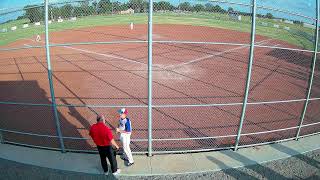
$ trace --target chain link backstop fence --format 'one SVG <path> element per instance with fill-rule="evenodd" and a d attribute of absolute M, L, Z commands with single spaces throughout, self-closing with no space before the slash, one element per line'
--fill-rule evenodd
<path fill-rule="evenodd" d="M 99 0 L 55 1 L 45 0 L 39 4 L 20 4 L 0 8 L 0 142 L 66 151 L 95 152 L 96 148 L 88 133 L 89 127 L 94 124 L 97 113 L 106 115 L 108 125 L 113 129 L 117 126 L 118 118 L 117 110 L 123 107 L 127 108 L 133 124 L 132 148 L 135 153 L 159 153 L 192 152 L 225 149 L 233 149 L 295 139 L 320 133 L 320 64 L 317 60 L 319 32 L 319 0 L 299 0 L 292 2 L 288 0 L 245 0 L 235 1 L 209 0 L 205 1 L 199 0 L 190 1 L 182 0 Z"/>

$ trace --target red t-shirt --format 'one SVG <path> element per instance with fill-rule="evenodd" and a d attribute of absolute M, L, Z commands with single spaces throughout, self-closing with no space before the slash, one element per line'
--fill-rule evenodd
<path fill-rule="evenodd" d="M 100 122 L 91 126 L 90 131 L 90 135 L 97 146 L 107 146 L 111 145 L 111 141 L 113 138 L 112 132 L 111 131 L 105 124 L 101 122 L 100 124 Z"/>

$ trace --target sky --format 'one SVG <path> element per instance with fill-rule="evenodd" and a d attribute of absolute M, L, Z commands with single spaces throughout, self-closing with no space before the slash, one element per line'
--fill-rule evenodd
<path fill-rule="evenodd" d="M 22 7 L 26 5 L 35 4 L 39 4 L 44 2 L 44 0 L 0 0 L 0 10 L 6 9 L 10 9 L 20 7 Z M 59 2 L 59 0 L 49 0 L 50 3 L 55 2 Z"/>
<path fill-rule="evenodd" d="M 301 14 L 312 17 L 315 17 L 316 0 L 257 0 L 258 6 L 266 6 L 274 8 L 281 9 Z M 10 9 L 21 8 L 27 5 L 35 4 L 39 4 L 44 2 L 44 0 L 0 0 L 0 13 L 6 10 Z M 182 2 L 189 2 L 192 4 L 205 4 L 209 2 L 209 0 L 164 0 L 170 2 L 175 5 L 176 5 Z M 249 8 L 245 7 L 227 4 L 223 5 L 223 3 L 211 3 L 215 5 L 218 4 L 225 8 L 227 8 L 230 6 L 239 11 L 250 12 Z M 307 21 L 303 18 L 293 16 L 289 16 L 283 13 L 271 12 L 274 15 L 283 18 L 298 20 Z M 8 19 L 15 18 L 23 13 L 22 11 L 10 15 L 0 16 L 0 23 Z M 226 0 L 232 2 L 237 2 L 249 4 L 252 0 Z M 52 3 L 69 1 L 71 0 L 49 0 L 49 3 Z M 258 13 L 265 14 L 271 11 L 262 10 L 258 10 Z M 129 0 L 111 0 L 114 1 L 126 2 Z M 154 0 L 155 2 L 162 0 Z M 93 1 L 95 0 L 90 0 Z"/>

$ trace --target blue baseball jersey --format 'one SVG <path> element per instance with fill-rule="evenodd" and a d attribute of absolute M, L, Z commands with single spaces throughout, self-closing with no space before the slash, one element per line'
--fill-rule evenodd
<path fill-rule="evenodd" d="M 120 119 L 119 122 L 119 129 L 123 131 L 125 131 L 129 133 L 133 132 L 132 131 L 132 128 L 130 119 L 128 118 L 124 118 L 126 119 Z"/>

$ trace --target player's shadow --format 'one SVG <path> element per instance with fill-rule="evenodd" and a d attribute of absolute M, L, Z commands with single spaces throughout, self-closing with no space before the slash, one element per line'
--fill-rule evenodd
<path fill-rule="evenodd" d="M 11 102 L 30 103 L 39 104 L 37 105 L 18 105 L 0 104 L 0 115 L 1 119 L 0 124 L 0 128 L 3 129 L 37 134 L 41 134 L 55 136 L 57 135 L 56 126 L 56 122 L 50 100 L 50 96 L 45 90 L 41 88 L 36 80 L 32 80 L 28 81 L 0 81 L 0 101 Z M 60 148 L 59 139 L 52 137 L 45 137 L 22 134 L 7 132 L 3 132 L 3 138 L 5 142 L 9 142 L 37 146 L 53 148 Z M 62 133 L 68 131 L 68 135 L 75 137 L 82 137 L 75 125 L 71 124 L 60 112 L 58 107 L 58 117 L 61 125 Z M 72 140 L 64 139 L 64 144 L 67 149 L 76 146 L 82 149 L 91 148 L 91 147 L 85 140 Z M 45 106 L 41 105 L 45 103 Z"/>
<path fill-rule="evenodd" d="M 77 109 L 69 103 L 63 98 L 60 98 L 61 102 L 66 105 L 69 111 L 68 114 L 70 115 L 79 121 L 84 128 L 85 129 L 90 129 L 90 125 L 91 126 L 87 119 L 85 119 Z"/>

